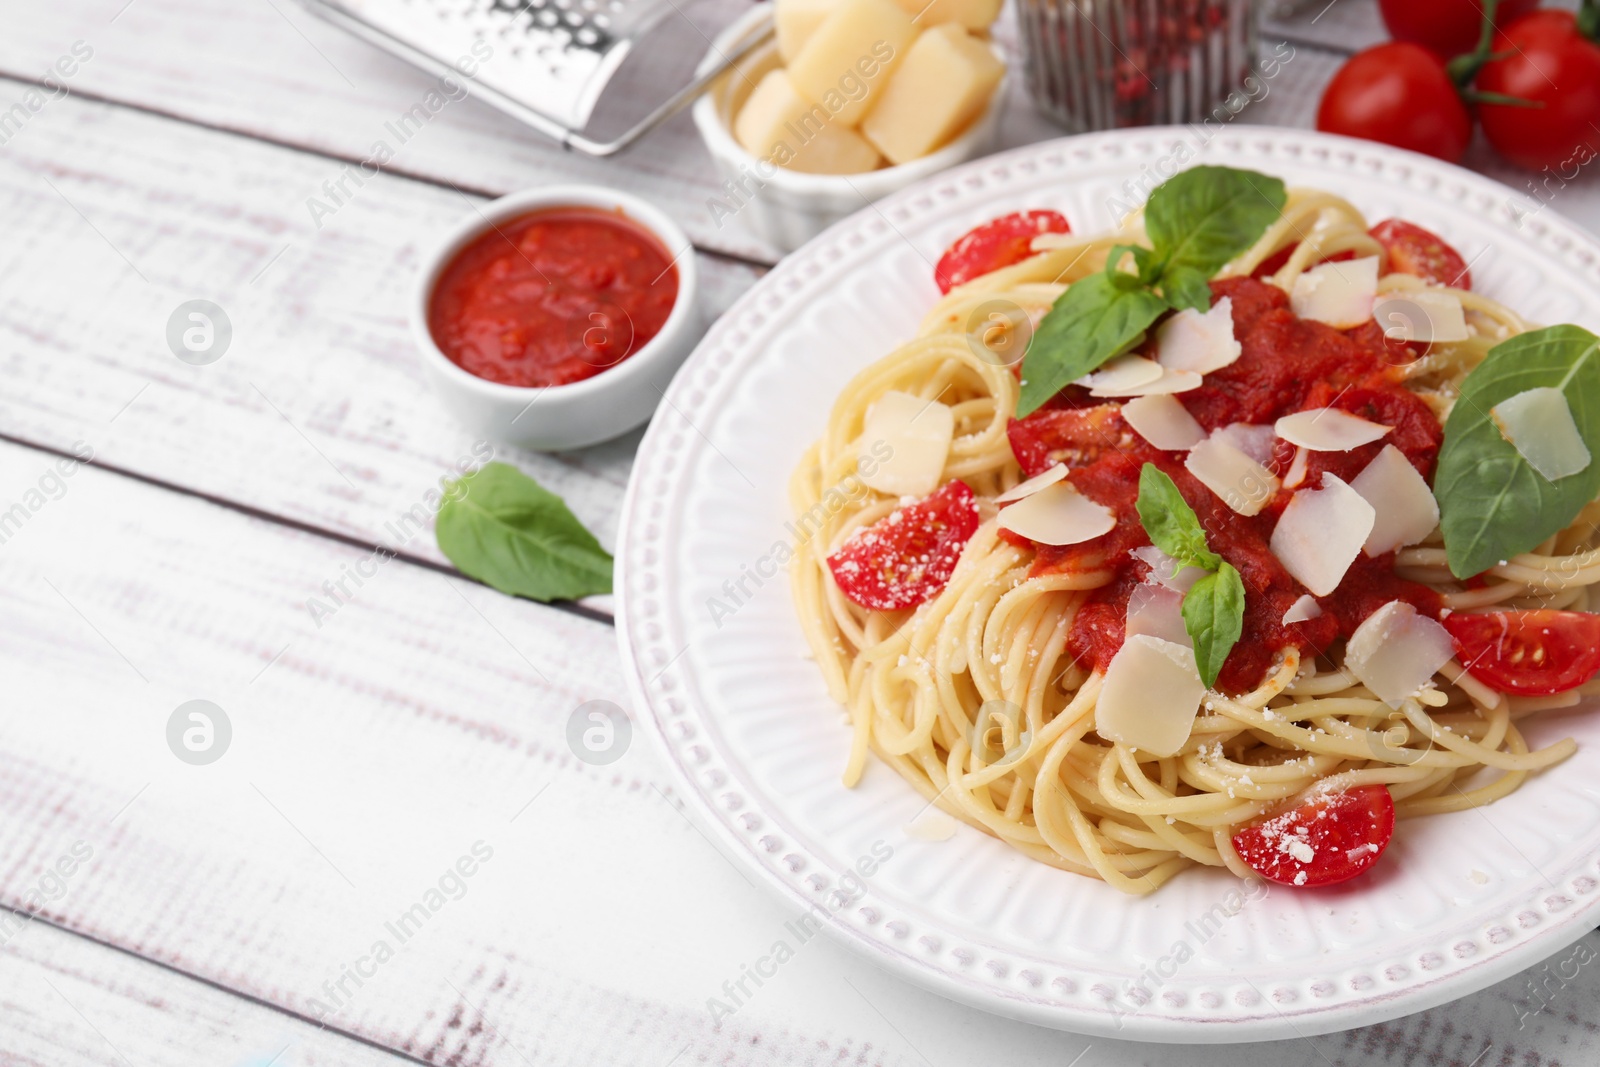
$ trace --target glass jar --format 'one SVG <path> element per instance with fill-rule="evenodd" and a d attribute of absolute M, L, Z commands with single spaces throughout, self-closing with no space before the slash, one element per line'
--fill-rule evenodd
<path fill-rule="evenodd" d="M 1017 0 L 1027 85 L 1041 112 L 1076 132 L 1149 125 L 1193 123 L 1212 113 L 1249 76 L 1257 54 L 1257 13 L 1255 0 Z"/>

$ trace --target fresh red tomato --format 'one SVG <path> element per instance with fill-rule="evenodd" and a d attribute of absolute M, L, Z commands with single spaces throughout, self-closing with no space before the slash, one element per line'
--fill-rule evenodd
<path fill-rule="evenodd" d="M 1356 54 L 1336 73 L 1326 89 L 1318 110 L 1317 127 L 1321 131 L 1361 138 L 1405 148 L 1456 163 L 1463 155 L 1471 138 L 1472 120 L 1440 56 L 1419 45 L 1393 41 Z"/>
<path fill-rule="evenodd" d="M 1298 887 L 1326 886 L 1349 880 L 1372 868 L 1388 845 L 1394 831 L 1395 809 L 1390 791 L 1383 785 L 1370 785 L 1319 797 L 1293 809 L 1239 831 L 1233 838 L 1234 848 L 1247 865 L 1271 882 Z"/>
<path fill-rule="evenodd" d="M 1031 240 L 1042 233 L 1070 233 L 1070 225 L 1064 216 L 1052 210 L 1030 210 L 999 217 L 973 229 L 953 243 L 942 255 L 935 268 L 935 281 L 942 293 L 991 271 L 1020 262 L 1032 255 Z"/>
<path fill-rule="evenodd" d="M 1388 252 L 1388 270 L 1413 275 L 1435 284 L 1462 289 L 1471 289 L 1471 276 L 1466 262 L 1456 250 L 1441 238 L 1420 226 L 1398 219 L 1388 219 L 1377 224 L 1369 232 Z"/>
<path fill-rule="evenodd" d="M 1511 610 L 1469 614 L 1456 611 L 1442 620 L 1455 642 L 1458 658 L 1473 677 L 1501 692 L 1529 695 L 1545 695 L 1563 692 L 1582 684 L 1600 672 L 1600 614 L 1558 610 Z"/>
<path fill-rule="evenodd" d="M 1132 443 L 1131 431 L 1121 416 L 1119 405 L 1099 403 L 1095 406 L 1080 408 L 1042 408 L 1021 420 L 1012 420 L 1008 426 L 1008 439 L 1015 457 L 1023 471 L 1029 477 L 1042 473 L 1058 463 L 1074 468 L 1088 466 L 1109 450 L 1128 448 Z"/>
<path fill-rule="evenodd" d="M 954 479 L 926 498 L 900 508 L 854 535 L 826 561 L 844 595 L 860 606 L 877 610 L 898 610 L 916 606 L 936 595 L 947 583 L 965 545 L 979 525 L 979 514 L 973 493 L 965 483 Z"/>
<path fill-rule="evenodd" d="M 1385 25 L 1393 39 L 1421 45 L 1447 57 L 1473 51 L 1479 40 L 1483 18 L 1482 0 L 1378 0 Z M 1503 27 L 1539 5 L 1539 0 L 1501 0 L 1496 12 L 1496 24 Z"/>
<path fill-rule="evenodd" d="M 1583 35 L 1572 12 L 1553 10 L 1535 12 L 1512 23 L 1497 35 L 1493 51 L 1507 56 L 1484 65 L 1475 82 L 1481 92 L 1504 94 L 1534 103 L 1534 108 L 1488 103 L 1479 106 L 1479 115 L 1489 142 L 1507 160 L 1530 169 L 1559 168 L 1573 172 L 1562 177 L 1575 178 L 1577 169 L 1600 152 L 1600 46 Z"/>

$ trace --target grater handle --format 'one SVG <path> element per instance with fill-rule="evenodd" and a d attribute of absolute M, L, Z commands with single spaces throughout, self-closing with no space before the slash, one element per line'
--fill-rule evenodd
<path fill-rule="evenodd" d="M 637 123 L 612 140 L 600 142 L 590 139 L 578 132 L 564 129 L 558 136 L 564 148 L 576 150 L 591 156 L 603 158 L 617 153 L 686 107 L 706 91 L 710 85 L 755 49 L 768 41 L 774 32 L 774 25 L 770 14 L 765 20 L 758 22 L 751 33 L 729 52 L 722 54 L 716 64 L 694 78 Z"/>

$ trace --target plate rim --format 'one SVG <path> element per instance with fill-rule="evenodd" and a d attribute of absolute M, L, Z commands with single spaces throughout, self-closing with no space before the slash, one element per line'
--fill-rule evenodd
<path fill-rule="evenodd" d="M 1597 872 L 1570 865 L 1557 876 L 1571 884 L 1511 900 L 1506 914 L 1536 911 L 1539 921 L 1508 934 L 1510 943 L 1440 975 L 1373 988 L 1324 1003 L 1277 1006 L 1264 994 L 1243 1011 L 1131 1013 L 1092 1009 L 990 982 L 974 982 L 976 967 L 960 975 L 869 934 L 838 911 L 825 908 L 821 928 L 861 956 L 924 989 L 1002 1017 L 1091 1036 L 1162 1042 L 1231 1043 L 1313 1036 L 1389 1020 L 1470 995 L 1570 947 L 1600 922 Z M 658 662 L 674 650 L 644 637 L 635 617 L 649 615 L 634 589 L 635 578 L 649 566 L 637 557 L 647 539 L 640 529 L 645 490 L 668 443 L 667 421 L 653 418 L 637 452 L 620 512 L 616 560 L 616 624 L 626 680 L 636 714 L 669 767 L 682 809 L 729 860 L 753 874 L 785 903 L 810 910 L 818 902 L 782 876 L 732 824 L 732 812 L 717 806 L 683 758 L 682 740 L 669 737 L 670 722 L 686 715 L 670 708 L 669 687 L 661 686 L 674 662 L 646 677 L 646 651 L 655 651 Z M 784 258 L 731 305 L 708 330 L 672 380 L 662 403 L 686 414 L 699 406 L 689 398 L 708 370 L 727 387 L 755 355 L 723 368 L 712 365 L 725 340 L 775 287 L 793 277 L 847 235 L 946 186 L 956 186 L 991 171 L 1027 168 L 1053 153 L 1082 158 L 1190 143 L 1191 128 L 1166 126 L 1066 136 L 1015 148 L 954 167 L 863 207 Z M 1212 138 L 1229 159 L 1270 163 L 1276 147 L 1289 154 L 1339 159 L 1344 170 L 1366 165 L 1424 172 L 1474 195 L 1497 201 L 1502 213 L 1527 198 L 1492 178 L 1403 149 L 1307 130 L 1236 123 Z M 1531 239 L 1577 255 L 1599 279 L 1600 244 L 1586 229 L 1545 205 L 1522 221 Z M 1417 970 L 1409 957 L 1373 960 L 1375 972 L 1396 964 Z M 988 938 L 941 927 L 939 932 L 981 945 Z"/>

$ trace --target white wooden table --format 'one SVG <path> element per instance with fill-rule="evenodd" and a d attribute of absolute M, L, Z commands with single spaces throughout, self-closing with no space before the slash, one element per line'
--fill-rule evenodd
<path fill-rule="evenodd" d="M 884 975 L 836 946 L 814 941 L 734 1017 L 714 1027 L 705 1002 L 770 944 L 789 915 L 720 857 L 680 811 L 646 742 L 601 769 L 575 760 L 564 739 L 568 714 L 585 699 L 625 700 L 606 600 L 551 608 L 509 599 L 455 575 L 425 530 L 399 541 L 390 528 L 472 443 L 426 393 L 407 332 L 404 302 L 422 248 L 483 197 L 564 179 L 631 188 L 672 211 L 697 242 L 709 311 L 721 311 L 775 260 L 771 249 L 707 213 L 713 169 L 684 118 L 609 163 L 564 154 L 478 102 L 452 102 L 318 225 L 306 203 L 389 136 L 385 126 L 427 93 L 431 79 L 313 19 L 289 0 L 76 0 L 74 4 L 6 2 L 0 58 L 0 679 L 0 1063 L 140 1065 L 882 1064 L 1376 1064 L 1548 1065 L 1600 1061 L 1600 967 L 1580 967 L 1570 951 L 1539 970 L 1456 1004 L 1371 1029 L 1261 1048 L 1170 1049 L 1045 1032 L 947 1003 Z M 1320 88 L 1341 55 L 1377 35 L 1369 0 L 1319 4 L 1269 33 L 1296 51 L 1248 121 L 1308 126 Z M 562 495 L 609 545 L 637 435 L 574 455 L 508 457 Z M 168 315 L 194 297 L 216 301 L 234 324 L 231 348 L 208 367 L 179 363 L 164 342 Z M 212 700 L 229 718 L 233 738 L 219 763 L 190 767 L 167 748 L 168 717 L 189 699 Z M 381 545 L 399 550 L 318 626 L 306 606 Z M 1600 191 L 1591 175 L 1560 192 L 1553 207 L 1600 227 Z M 1054 135 L 1018 95 L 1004 117 L 1008 145 Z M 714 26 L 741 0 L 709 0 L 684 10 Z M 1519 187 L 1527 178 L 1473 159 Z"/>

